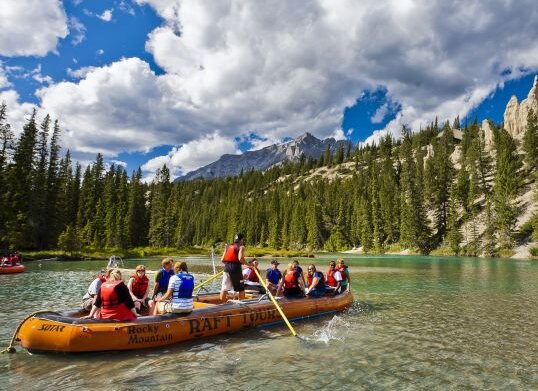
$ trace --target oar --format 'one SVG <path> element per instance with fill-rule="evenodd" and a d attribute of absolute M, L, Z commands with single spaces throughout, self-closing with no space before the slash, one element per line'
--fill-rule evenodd
<path fill-rule="evenodd" d="M 193 290 L 196 290 L 200 288 L 206 284 L 212 281 L 223 273 L 223 271 L 220 271 L 211 277 L 195 286 Z"/>
<path fill-rule="evenodd" d="M 280 306 L 266 285 L 257 269 L 254 267 L 251 269 L 254 270 L 260 282 L 266 291 L 266 292 L 273 303 L 279 312 L 282 318 L 285 322 L 287 325 L 293 336 L 299 337 L 287 318 Z"/>

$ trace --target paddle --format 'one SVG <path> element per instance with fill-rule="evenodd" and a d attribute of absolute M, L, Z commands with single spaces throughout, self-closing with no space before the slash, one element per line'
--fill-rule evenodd
<path fill-rule="evenodd" d="M 195 286 L 193 290 L 196 290 L 200 288 L 204 285 L 212 281 L 223 273 L 223 271 L 220 271 L 211 277 Z"/>
<path fill-rule="evenodd" d="M 253 266 L 252 271 L 253 269 L 258 277 L 260 283 L 261 283 L 269 297 L 279 312 L 282 318 L 285 322 L 290 330 L 293 336 L 300 338 L 290 323 L 280 306 L 266 285 L 257 269 Z"/>

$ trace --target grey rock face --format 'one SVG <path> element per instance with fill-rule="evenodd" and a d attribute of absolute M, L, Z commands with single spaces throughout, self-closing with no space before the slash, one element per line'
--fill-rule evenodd
<path fill-rule="evenodd" d="M 252 170 L 265 170 L 276 164 L 288 161 L 298 161 L 303 153 L 307 157 L 317 158 L 323 154 L 329 146 L 333 154 L 342 144 L 345 151 L 350 142 L 345 140 L 337 141 L 332 138 L 321 140 L 307 132 L 294 140 L 281 144 L 275 144 L 256 151 L 249 151 L 239 155 L 232 155 L 228 154 L 224 155 L 218 160 L 210 164 L 188 173 L 181 177 L 176 179 L 176 181 L 189 180 L 200 178 L 208 179 L 239 175 L 242 171 L 246 172 Z"/>
<path fill-rule="evenodd" d="M 528 97 L 519 104 L 516 97 L 512 96 L 505 110 L 504 117 L 504 127 L 513 138 L 521 140 L 525 133 L 526 129 L 528 112 L 532 108 L 536 114 L 538 111 L 538 76 L 535 76 L 533 87 L 530 91 Z"/>

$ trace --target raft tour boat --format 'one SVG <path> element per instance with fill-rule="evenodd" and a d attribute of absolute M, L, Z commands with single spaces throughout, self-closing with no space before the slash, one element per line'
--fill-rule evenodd
<path fill-rule="evenodd" d="M 265 325 L 266 326 L 283 322 L 282 318 L 274 304 L 266 295 L 248 298 L 244 300 L 231 300 L 224 304 L 220 302 L 218 293 L 203 293 L 194 296 L 194 310 L 188 314 L 169 314 L 153 316 L 141 316 L 134 321 L 124 322 L 96 319 L 81 319 L 85 313 L 80 311 L 62 312 L 44 312 L 31 316 L 22 322 L 14 337 L 28 351 L 36 353 L 68 353 L 125 350 L 160 347 L 185 341 L 204 338 L 226 333 L 238 332 L 246 328 Z M 298 320 L 325 315 L 344 310 L 352 304 L 353 298 L 349 291 L 339 295 L 316 298 L 286 299 L 279 297 L 278 302 L 289 321 Z"/>
<path fill-rule="evenodd" d="M 25 266 L 20 263 L 21 259 L 20 255 L 14 254 L 7 254 L 3 256 L 0 254 L 0 274 L 8 274 L 19 273 L 24 272 Z"/>

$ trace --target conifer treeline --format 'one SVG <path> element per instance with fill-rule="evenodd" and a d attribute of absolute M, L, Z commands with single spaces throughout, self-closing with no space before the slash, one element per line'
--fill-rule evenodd
<path fill-rule="evenodd" d="M 277 249 L 316 249 L 338 250 L 361 246 L 366 251 L 383 251 L 395 244 L 427 253 L 440 246 L 451 248 L 454 253 L 495 255 L 499 250 L 514 246 L 516 218 L 521 214 L 515 201 L 518 194 L 533 181 L 538 165 L 538 127 L 535 113 L 531 112 L 522 147 L 518 152 L 517 143 L 502 127 L 493 125 L 494 152 L 487 152 L 483 132 L 475 121 L 462 129 L 463 140 L 455 139 L 453 129 L 460 129 L 459 121 L 439 127 L 436 122 L 416 134 L 404 127 L 402 139 L 396 141 L 387 136 L 377 145 L 326 153 L 318 159 L 304 157 L 297 163 L 288 162 L 263 172 L 253 171 L 230 178 L 171 183 L 169 169 L 164 166 L 151 184 L 143 183 L 140 169 L 128 175 L 123 167 L 113 165 L 107 170 L 101 155 L 82 172 L 80 164 L 71 162 L 69 151 L 60 156 L 60 125 L 47 117 L 37 125 L 35 111 L 16 140 L 6 118 L 6 104 L 0 107 L 0 247 L 27 249 L 49 249 L 60 248 L 72 251 L 84 248 L 181 247 L 227 241 L 238 231 L 244 232 L 249 245 L 266 246 Z M 322 175 L 330 169 L 339 173 L 333 180 Z M 458 143 L 460 154 L 455 165 L 451 157 Z M 529 232 L 537 228 L 535 218 L 524 228 Z"/>

